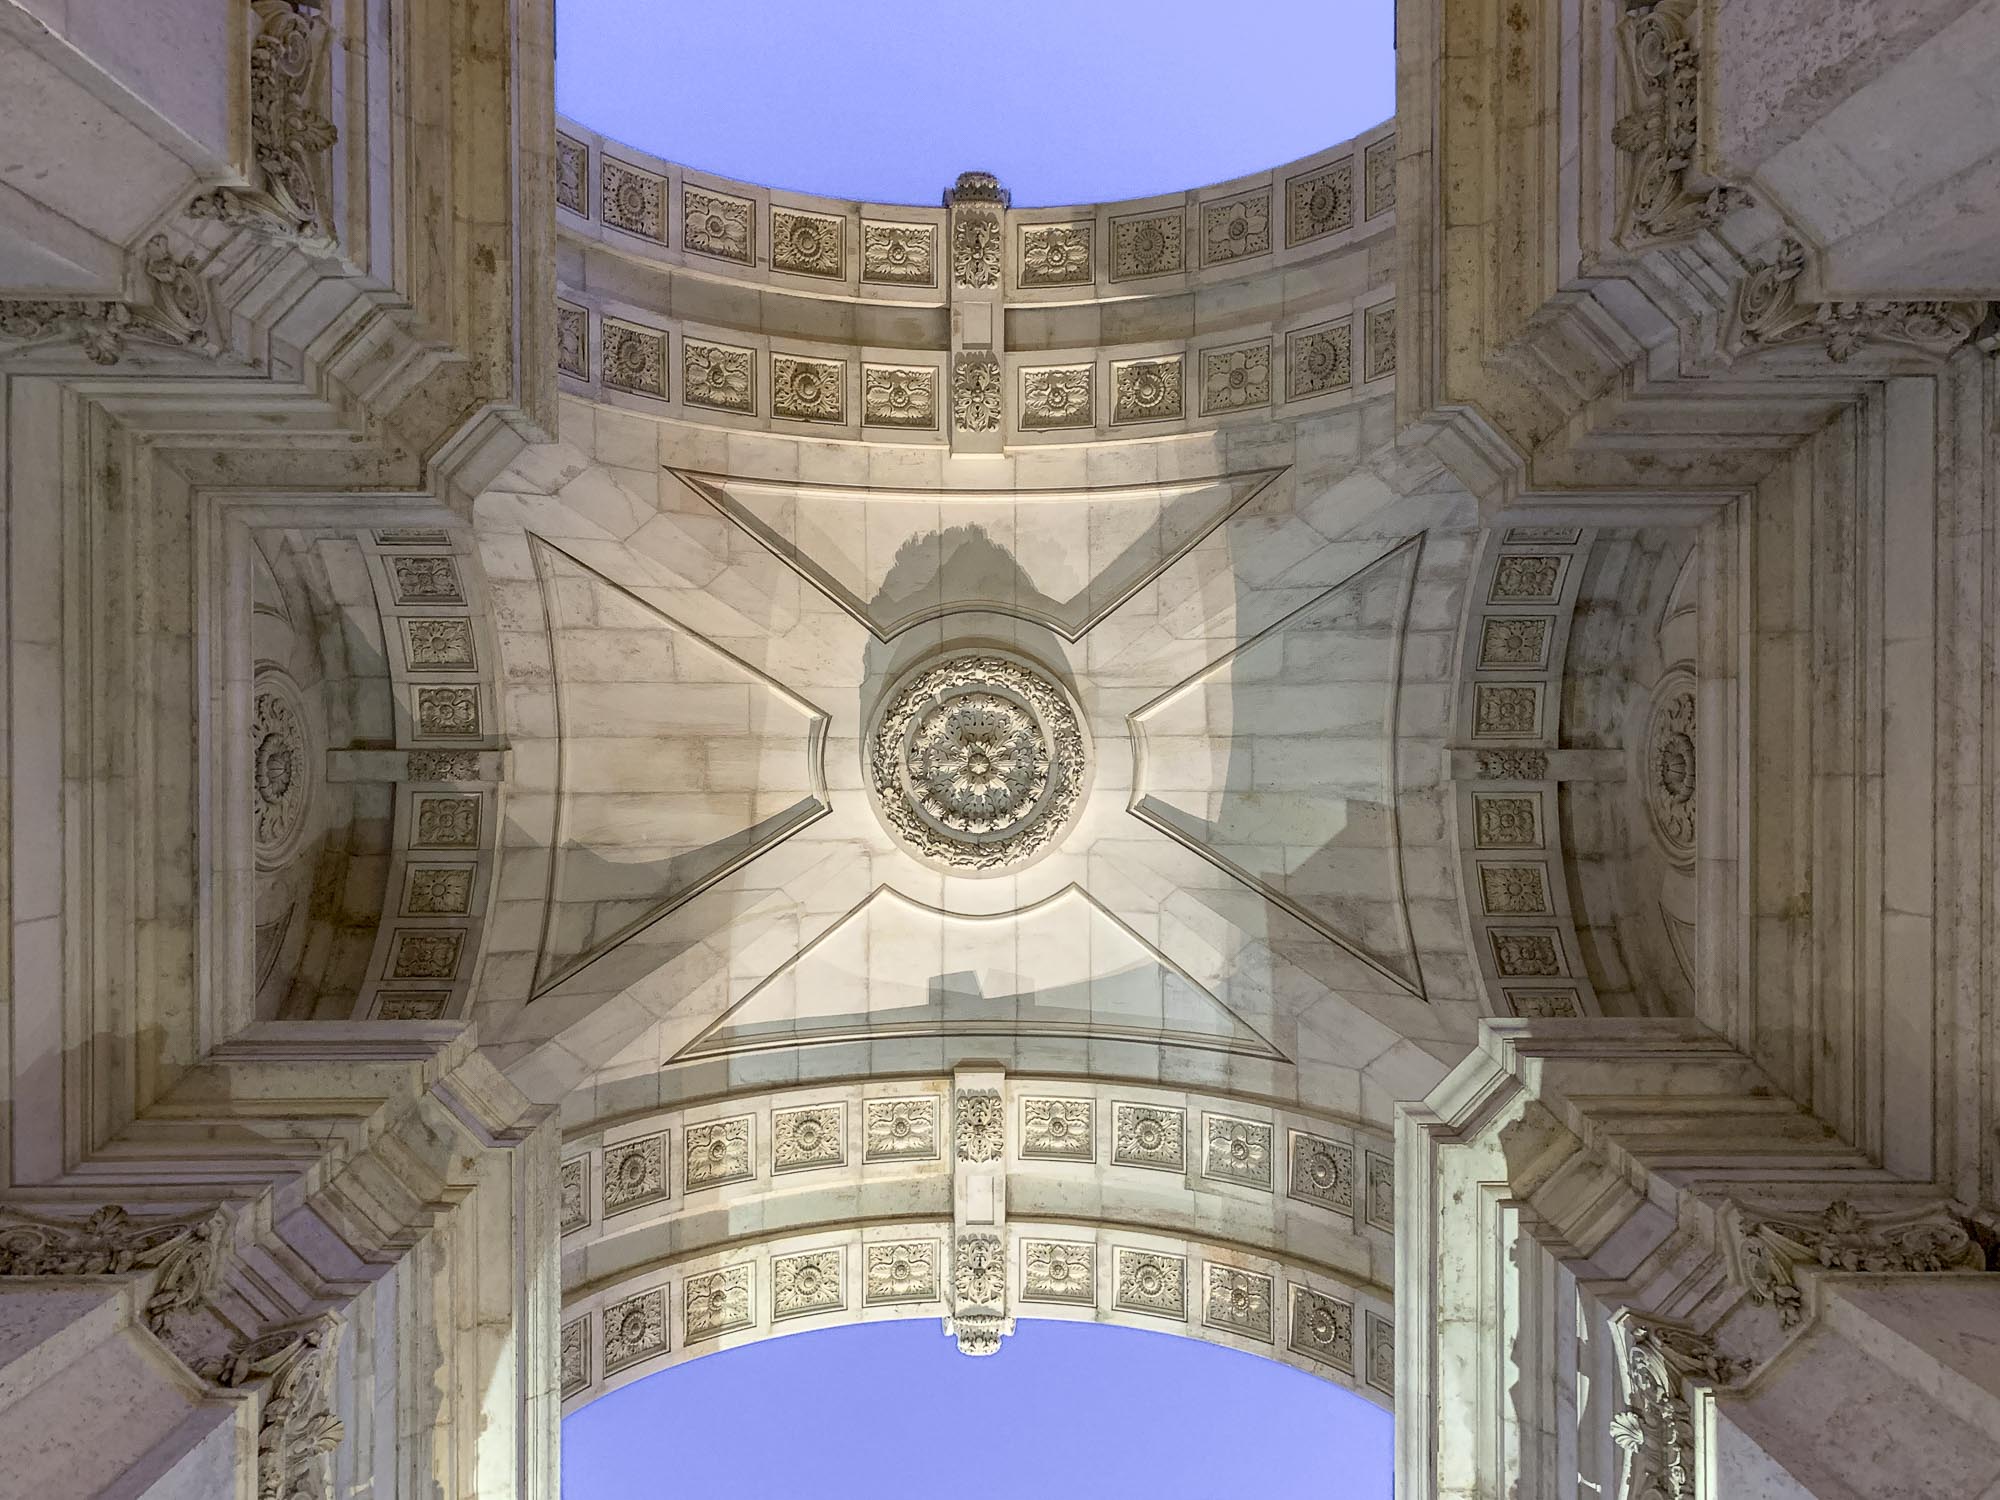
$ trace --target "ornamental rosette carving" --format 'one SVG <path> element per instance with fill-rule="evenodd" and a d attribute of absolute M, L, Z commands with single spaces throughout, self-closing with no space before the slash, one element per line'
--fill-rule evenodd
<path fill-rule="evenodd" d="M 1652 830 L 1670 859 L 1681 866 L 1691 863 L 1696 853 L 1696 756 L 1694 678 L 1685 673 L 1670 673 L 1656 689 L 1645 736 L 1644 795 Z"/>
<path fill-rule="evenodd" d="M 1625 157 L 1625 184 L 1617 237 L 1626 249 L 1687 234 L 1718 223 L 1730 210 L 1748 203 L 1748 195 L 1730 185 L 1697 183 L 1695 169 L 1699 141 L 1700 65 L 1696 0 L 1636 0 L 1627 7 L 1618 29 L 1621 116 L 1612 129 L 1612 142 Z"/>
<path fill-rule="evenodd" d="M 959 1160 L 974 1163 L 999 1159 L 1004 1145 L 1004 1113 L 999 1092 L 992 1089 L 968 1089 L 957 1092 L 955 1103 L 956 1152 Z"/>
<path fill-rule="evenodd" d="M 250 724 L 253 838 L 258 866 L 267 870 L 281 867 L 301 843 L 309 817 L 313 766 L 302 703 L 289 679 L 275 672 L 257 676 Z"/>
<path fill-rule="evenodd" d="M 1804 1296 L 1796 1273 L 1803 1266 L 1844 1273 L 1949 1273 L 1991 1270 L 1988 1248 L 1971 1233 L 1969 1222 L 1944 1204 L 1891 1214 L 1865 1215 L 1848 1200 L 1834 1200 L 1816 1219 L 1742 1213 L 1737 1224 L 1740 1262 L 1749 1298 L 1755 1305 L 1775 1307 L 1782 1328 L 1794 1328 L 1804 1320 Z"/>
<path fill-rule="evenodd" d="M 1001 371 L 998 359 L 991 354 L 966 354 L 958 357 L 953 365 L 952 390 L 954 424 L 959 431 L 981 433 L 996 430 L 1000 425 L 1003 401 Z"/>
<path fill-rule="evenodd" d="M 1941 360 L 1971 339 L 1986 320 L 1990 304 L 1983 301 L 1908 300 L 1807 302 L 1800 298 L 1798 284 L 1807 268 L 1807 253 L 1801 241 L 1786 236 L 1770 262 L 1756 264 L 1739 287 L 1733 312 L 1731 346 L 1748 351 L 1792 344 L 1819 344 L 1831 361 L 1842 364 L 1861 351 L 1914 354 Z"/>
<path fill-rule="evenodd" d="M 958 871 L 979 873 L 1018 865 L 1047 849 L 1066 828 L 1083 795 L 1087 757 L 1077 712 L 1057 684 L 1022 661 L 986 652 L 966 652 L 914 671 L 889 694 L 868 740 L 868 775 L 877 806 L 889 828 L 918 856 Z"/>
<path fill-rule="evenodd" d="M 1627 1310 L 1613 1318 L 1612 1335 L 1618 1351 L 1623 1407 L 1611 1420 L 1611 1436 L 1623 1454 L 1622 1500 L 1695 1500 L 1697 1468 L 1694 1422 L 1685 1386 L 1692 1381 L 1724 1385 L 1744 1373 L 1744 1364 L 1720 1355 L 1711 1340 L 1682 1327 L 1642 1317 Z"/>
<path fill-rule="evenodd" d="M 248 188 L 220 187 L 195 199 L 188 207 L 188 215 L 320 245 L 332 245 L 330 152 L 339 135 L 328 114 L 329 81 L 326 63 L 331 33 L 322 0 L 254 0 L 251 9 L 259 25 L 250 56 L 253 181 Z"/>
<path fill-rule="evenodd" d="M 227 1388 L 261 1388 L 263 1394 L 259 1433 L 258 1500 L 329 1500 L 332 1487 L 328 1456 L 344 1437 L 344 1424 L 333 1414 L 330 1387 L 341 1323 L 329 1314 L 283 1327 L 237 1345 L 228 1355 L 199 1369 L 198 1374 Z"/>

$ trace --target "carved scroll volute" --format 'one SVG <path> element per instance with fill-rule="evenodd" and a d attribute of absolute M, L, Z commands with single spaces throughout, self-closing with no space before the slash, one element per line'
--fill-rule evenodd
<path fill-rule="evenodd" d="M 1884 1215 L 1865 1215 L 1850 1202 L 1838 1199 L 1816 1217 L 1768 1216 L 1741 1211 L 1737 1220 L 1737 1244 L 1742 1276 L 1751 1303 L 1775 1308 L 1782 1328 L 1790 1330 L 1805 1320 L 1805 1298 L 1798 1274 L 1801 1268 L 1850 1273 L 1944 1273 L 1985 1271 L 1992 1267 L 1988 1250 L 1973 1234 L 1968 1221 L 1945 1204 Z"/>
<path fill-rule="evenodd" d="M 150 1276 L 150 1288 L 141 1312 L 142 1321 L 162 1340 L 175 1345 L 178 1321 L 204 1303 L 214 1288 L 229 1241 L 232 1218 L 223 1208 L 195 1217 L 137 1217 L 113 1204 L 80 1219 L 46 1217 L 0 1208 L 0 1276 Z"/>
<path fill-rule="evenodd" d="M 1704 181 L 1698 171 L 1701 95 L 1701 64 L 1696 0 L 1630 0 L 1618 26 L 1620 115 L 1610 135 L 1622 156 L 1623 178 L 1617 240 L 1628 249 L 1689 234 L 1718 222 L 1732 209 L 1748 202 L 1747 195 L 1734 186 Z"/>
<path fill-rule="evenodd" d="M 259 1500 L 329 1500 L 332 1486 L 328 1456 L 344 1438 L 344 1425 L 332 1412 L 331 1387 L 341 1324 L 333 1314 L 322 1314 L 238 1344 L 228 1355 L 203 1367 L 199 1373 L 224 1388 L 255 1390 L 261 1394 L 259 1426 Z"/>

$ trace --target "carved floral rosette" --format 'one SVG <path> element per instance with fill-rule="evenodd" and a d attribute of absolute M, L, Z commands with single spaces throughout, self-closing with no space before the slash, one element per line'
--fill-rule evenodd
<path fill-rule="evenodd" d="M 290 678 L 278 669 L 268 669 L 258 672 L 254 682 L 250 721 L 252 825 L 257 865 L 266 870 L 281 868 L 300 847 L 311 820 L 315 762 L 303 699 Z"/>
<path fill-rule="evenodd" d="M 961 873 L 982 873 L 1017 866 L 1045 851 L 1067 827 L 1084 791 L 1087 754 L 1079 716 L 1065 692 L 1038 669 L 1015 657 L 975 649 L 918 669 L 891 690 L 868 741 L 868 775 L 878 809 L 891 830 L 918 857 Z"/>

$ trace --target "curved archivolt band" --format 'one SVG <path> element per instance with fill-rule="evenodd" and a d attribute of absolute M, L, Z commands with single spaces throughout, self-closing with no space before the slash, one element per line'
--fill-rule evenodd
<path fill-rule="evenodd" d="M 954 1298 L 953 1225 L 945 1218 L 819 1229 L 655 1265 L 565 1301 L 561 1333 L 564 1413 L 636 1379 L 713 1352 L 791 1333 L 893 1319 L 939 1319 L 941 1338 Z M 1097 1322 L 1178 1334 L 1279 1360 L 1391 1406 L 1394 1362 L 1393 1306 L 1378 1289 L 1359 1287 L 1320 1267 L 1134 1225 L 1022 1220 L 1000 1234 L 1012 1317 Z"/>

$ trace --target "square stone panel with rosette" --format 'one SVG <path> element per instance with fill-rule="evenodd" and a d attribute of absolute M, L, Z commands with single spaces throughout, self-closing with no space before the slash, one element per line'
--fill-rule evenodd
<path fill-rule="evenodd" d="M 938 373 L 936 367 L 863 364 L 863 425 L 909 429 L 935 430 L 937 426 L 936 386 Z"/>
<path fill-rule="evenodd" d="M 450 979 L 456 977 L 466 936 L 462 930 L 452 928 L 400 929 L 395 935 L 388 977 L 392 979 Z"/>
<path fill-rule="evenodd" d="M 1269 1189 L 1273 1181 L 1272 1150 L 1272 1130 L 1268 1123 L 1224 1115 L 1203 1113 L 1203 1176 L 1248 1186 Z"/>
<path fill-rule="evenodd" d="M 422 738 L 478 738 L 481 734 L 479 697 L 477 688 L 418 685 L 415 690 L 415 733 Z"/>
<path fill-rule="evenodd" d="M 1354 1373 L 1353 1319 L 1354 1309 L 1351 1303 L 1292 1283 L 1288 1344 L 1293 1350 L 1312 1360 L 1350 1375 Z"/>
<path fill-rule="evenodd" d="M 1132 215 L 1112 220 L 1112 250 L 1111 281 L 1123 281 L 1184 272 L 1186 268 L 1185 239 L 1186 220 L 1182 210 L 1176 209 L 1159 213 Z"/>
<path fill-rule="evenodd" d="M 756 1174 L 751 1148 L 752 1124 L 750 1116 L 687 1125 L 684 1131 L 685 1153 L 685 1183 L 688 1191 L 748 1180 Z"/>
<path fill-rule="evenodd" d="M 406 663 L 412 671 L 475 670 L 476 664 L 472 621 L 465 617 L 437 618 L 405 617 L 402 621 Z"/>
<path fill-rule="evenodd" d="M 1517 795 L 1473 794 L 1475 848 L 1484 849 L 1538 848 L 1541 844 L 1538 795 Z"/>
<path fill-rule="evenodd" d="M 846 1296 L 841 1251 L 836 1248 L 773 1257 L 771 1264 L 772 1292 L 772 1318 L 776 1320 L 844 1309 Z"/>
<path fill-rule="evenodd" d="M 1349 389 L 1352 385 L 1352 327 L 1350 319 L 1343 319 L 1293 331 L 1287 335 L 1287 400 L 1301 400 Z"/>
<path fill-rule="evenodd" d="M 397 555 L 386 558 L 389 569 L 396 601 L 399 606 L 415 604 L 464 604 L 465 598 L 454 560 L 451 556 L 427 555 Z"/>
<path fill-rule="evenodd" d="M 607 318 L 602 321 L 600 343 L 602 381 L 606 387 L 664 400 L 668 394 L 666 367 L 667 336 L 662 332 Z"/>
<path fill-rule="evenodd" d="M 1353 1144 L 1294 1129 L 1289 1132 L 1289 1156 L 1288 1195 L 1294 1198 L 1352 1218 L 1355 1204 L 1355 1154 Z"/>
<path fill-rule="evenodd" d="M 687 1277 L 683 1289 L 685 1337 L 691 1343 L 750 1327 L 755 1321 L 754 1306 L 753 1267 L 747 1263 Z"/>
<path fill-rule="evenodd" d="M 832 279 L 844 279 L 845 221 L 838 218 L 773 206 L 771 210 L 771 260 L 774 269 L 792 274 Z"/>
<path fill-rule="evenodd" d="M 1242 411 L 1257 411 L 1269 406 L 1272 398 L 1272 344 L 1268 339 L 1203 351 L 1201 358 L 1201 381 L 1200 412 L 1204 417 L 1223 416 Z"/>
<path fill-rule="evenodd" d="M 1167 358 L 1121 361 L 1113 361 L 1111 368 L 1113 425 L 1178 420 L 1185 416 L 1184 393 L 1184 357 L 1175 355 Z"/>
<path fill-rule="evenodd" d="M 1095 1305 L 1094 1244 L 1087 1242 L 1057 1241 L 1028 1239 L 1022 1242 L 1022 1301 L 1089 1306 Z"/>
<path fill-rule="evenodd" d="M 1130 1103 L 1114 1103 L 1114 1130 L 1111 1157 L 1113 1165 L 1141 1167 L 1177 1172 L 1185 1170 L 1185 1112 L 1177 1108 Z"/>
<path fill-rule="evenodd" d="M 1287 226 L 1286 245 L 1292 247 L 1349 229 L 1354 223 L 1354 163 L 1350 156 L 1313 170 L 1290 177 L 1286 183 Z"/>
<path fill-rule="evenodd" d="M 603 1156 L 603 1209 L 608 1216 L 664 1200 L 669 1196 L 670 1186 L 667 1159 L 667 1132 L 661 1132 L 604 1147 Z"/>
<path fill-rule="evenodd" d="M 754 227 L 755 205 L 750 201 L 713 190 L 685 185 L 683 191 L 683 245 L 688 251 L 747 266 L 754 264 Z"/>
<path fill-rule="evenodd" d="M 1114 1281 L 1113 1304 L 1116 1308 L 1184 1321 L 1187 1315 L 1187 1260 L 1183 1257 L 1166 1253 L 1122 1247 L 1114 1251 Z"/>
<path fill-rule="evenodd" d="M 1025 431 L 1040 431 L 1091 427 L 1095 425 L 1094 386 L 1094 367 L 1089 365 L 1024 368 L 1020 371 L 1020 406 L 1019 425 Z"/>
<path fill-rule="evenodd" d="M 481 800 L 478 796 L 429 795 L 415 797 L 415 835 L 411 847 L 418 849 L 477 849 L 480 840 Z"/>
<path fill-rule="evenodd" d="M 906 1098 L 864 1100 L 863 1161 L 868 1162 L 937 1160 L 939 1156 L 938 1100 L 934 1095 Z"/>
<path fill-rule="evenodd" d="M 1205 1268 L 1205 1293 L 1203 1307 L 1203 1322 L 1209 1326 L 1223 1329 L 1267 1342 L 1274 1342 L 1273 1327 L 1274 1282 L 1272 1277 L 1252 1271 L 1209 1263 Z"/>
<path fill-rule="evenodd" d="M 1550 911 L 1545 867 L 1538 863 L 1481 863 L 1478 868 L 1479 888 L 1483 915 L 1492 916 L 1519 916 L 1548 915 Z"/>
<path fill-rule="evenodd" d="M 844 1108 L 838 1103 L 774 1111 L 772 1117 L 772 1150 L 773 1170 L 777 1172 L 799 1171 L 841 1165 L 845 1159 Z"/>
<path fill-rule="evenodd" d="M 1493 684 L 1482 683 L 1475 686 L 1473 734 L 1480 737 L 1535 738 L 1540 734 L 1542 687 L 1538 684 L 1509 683 Z"/>
<path fill-rule="evenodd" d="M 845 362 L 774 354 L 771 359 L 772 373 L 772 415 L 783 419 L 806 422 L 840 424 L 845 423 Z"/>
<path fill-rule="evenodd" d="M 1094 1103 L 1089 1099 L 1036 1097 L 1022 1099 L 1022 1137 L 1020 1154 L 1023 1158 L 1088 1162 L 1094 1160 Z"/>
<path fill-rule="evenodd" d="M 1547 668 L 1552 622 L 1550 615 L 1489 615 L 1481 623 L 1478 666 L 1483 670 L 1541 670 Z"/>
<path fill-rule="evenodd" d="M 607 1376 L 667 1350 L 669 1346 L 665 1288 L 656 1288 L 613 1303 L 603 1311 L 603 1371 Z"/>
<path fill-rule="evenodd" d="M 601 218 L 606 226 L 665 244 L 667 238 L 665 216 L 665 179 L 607 156 L 602 160 L 601 181 Z"/>
<path fill-rule="evenodd" d="M 755 352 L 747 349 L 683 338 L 683 402 L 687 405 L 746 415 L 755 413 Z"/>
<path fill-rule="evenodd" d="M 410 916 L 463 916 L 469 914 L 474 871 L 471 865 L 419 865 L 410 866 L 406 879 L 402 914 Z"/>
<path fill-rule="evenodd" d="M 932 1238 L 869 1243 L 864 1248 L 863 1304 L 868 1306 L 889 1305 L 938 1301 L 940 1294 L 938 1271 L 940 1243 Z"/>
<path fill-rule="evenodd" d="M 1201 232 L 1201 262 L 1204 267 L 1225 264 L 1269 252 L 1272 247 L 1271 223 L 1272 195 L 1268 187 L 1201 204 L 1200 210 Z"/>
<path fill-rule="evenodd" d="M 1092 279 L 1092 226 L 1086 223 L 1045 225 L 1023 225 L 1021 231 L 1018 283 L 1022 288 L 1043 288 L 1088 284 Z"/>
<path fill-rule="evenodd" d="M 932 225 L 906 224 L 863 220 L 862 228 L 862 282 L 894 286 L 932 287 L 936 285 L 936 227 Z"/>
<path fill-rule="evenodd" d="M 1553 929 L 1494 931 L 1489 933 L 1497 973 L 1505 977 L 1552 977 L 1567 974 L 1558 935 Z"/>
<path fill-rule="evenodd" d="M 1488 602 L 1495 604 L 1554 604 L 1561 593 L 1568 558 L 1560 554 L 1507 554 L 1502 555 L 1496 564 Z"/>

